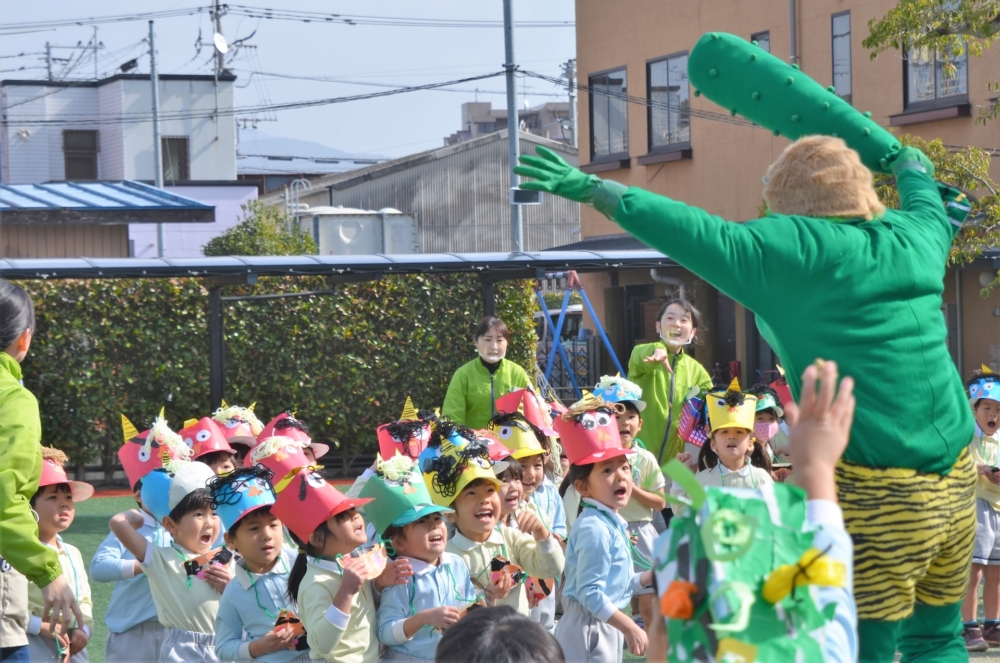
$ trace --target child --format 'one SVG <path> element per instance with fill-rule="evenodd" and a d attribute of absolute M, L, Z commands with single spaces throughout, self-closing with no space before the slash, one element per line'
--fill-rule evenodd
<path fill-rule="evenodd" d="M 524 617 L 508 606 L 500 606 L 476 611 L 445 632 L 437 651 L 436 663 L 564 663 L 565 659 L 555 638 L 535 622 Z"/>
<path fill-rule="evenodd" d="M 491 563 L 498 556 L 520 567 L 527 575 L 542 578 L 553 578 L 562 572 L 564 557 L 558 541 L 552 536 L 536 514 L 525 509 L 516 519 L 519 531 L 497 524 L 502 514 L 498 490 L 501 484 L 494 471 L 507 469 L 502 460 L 492 465 L 487 446 L 476 440 L 473 431 L 443 420 L 436 424 L 430 444 L 420 463 L 433 503 L 455 510 L 446 517 L 455 525 L 456 533 L 448 542 L 446 550 L 465 560 L 474 585 L 484 592 L 488 604 L 502 603 L 513 607 L 526 616 L 529 612 L 528 597 L 520 586 L 513 586 L 506 575 L 502 575 L 499 586 L 494 584 L 491 577 Z"/>
<path fill-rule="evenodd" d="M 177 432 L 192 451 L 191 459 L 208 465 L 217 475 L 225 474 L 233 471 L 237 467 L 235 459 L 237 452 L 228 442 L 226 437 L 215 420 L 204 417 L 199 420 L 192 419 L 185 422 L 184 428 Z"/>
<path fill-rule="evenodd" d="M 647 642 L 646 632 L 622 611 L 629 605 L 634 589 L 652 585 L 652 572 L 633 573 L 634 560 L 639 561 L 628 534 L 628 524 L 617 512 L 629 503 L 632 490 L 632 473 L 629 461 L 636 451 L 622 448 L 614 407 L 600 398 L 587 396 L 554 422 L 572 464 L 567 477 L 582 497 L 582 512 L 575 523 L 568 543 L 562 599 L 564 613 L 554 633 L 568 661 L 622 662 L 624 641 L 633 655 L 642 656 Z"/>
<path fill-rule="evenodd" d="M 258 443 L 273 436 L 280 436 L 289 437 L 301 443 L 307 458 L 314 464 L 329 451 L 329 445 L 313 441 L 309 435 L 308 428 L 305 423 L 295 417 L 290 411 L 286 411 L 271 420 L 257 437 Z"/>
<path fill-rule="evenodd" d="M 776 484 L 766 487 L 762 495 L 712 488 L 698 496 L 701 507 L 675 520 L 657 542 L 654 562 L 659 600 L 655 602 L 647 659 L 651 663 L 690 661 L 825 661 L 829 663 L 851 663 L 858 660 L 857 611 L 852 593 L 853 577 L 852 546 L 837 499 L 835 469 L 848 442 L 855 405 L 852 380 L 845 377 L 836 396 L 837 365 L 827 361 L 821 371 L 811 365 L 802 376 L 801 411 L 788 402 L 787 414 L 791 427 L 789 442 L 799 488 Z M 707 547 L 721 544 L 704 536 L 708 519 L 721 517 L 727 511 L 725 521 L 741 529 L 752 518 L 754 530 L 748 546 L 727 550 L 725 558 L 712 563 L 706 556 Z M 694 608 L 721 583 L 743 590 L 722 592 L 710 615 Z M 752 619 L 741 622 L 740 615 L 748 615 L 752 603 Z M 680 474 L 690 475 L 684 466 L 677 465 Z M 712 628 L 726 622 L 725 630 Z"/>
<path fill-rule="evenodd" d="M 763 447 L 751 437 L 755 419 L 756 396 L 741 392 L 738 380 L 734 379 L 726 392 L 709 393 L 706 397 L 711 433 L 709 443 L 702 446 L 698 461 L 699 472 L 694 477 L 704 487 L 751 488 L 757 490 L 772 483 L 769 461 L 764 454 Z M 676 482 L 670 492 L 675 496 L 684 495 L 686 491 Z M 686 462 L 683 453 L 678 455 L 678 460 Z M 679 513 L 678 505 L 673 508 Z"/>
<path fill-rule="evenodd" d="M 258 437 L 262 432 L 264 427 L 262 423 L 254 413 L 255 403 L 246 408 L 234 405 L 229 405 L 222 400 L 221 407 L 212 414 L 212 419 L 218 424 L 229 444 L 235 445 L 237 462 L 244 461 L 249 452 L 258 442 Z"/>
<path fill-rule="evenodd" d="M 966 384 L 977 427 L 975 436 L 969 448 L 977 468 L 976 501 L 977 522 L 970 583 L 962 608 L 963 636 L 968 651 L 985 651 L 990 647 L 1000 646 L 1000 555 L 1000 474 L 996 471 L 1000 463 L 1000 378 L 984 365 L 982 372 L 977 372 Z M 978 622 L 978 589 L 985 576 L 983 596 L 985 622 L 981 631 Z"/>
<path fill-rule="evenodd" d="M 50 622 L 43 622 L 41 618 L 44 601 L 40 589 L 33 583 L 29 583 L 28 590 L 29 608 L 32 615 L 28 625 L 28 655 L 32 663 L 61 663 L 68 652 L 70 663 L 86 663 L 89 659 L 86 648 L 93 631 L 93 603 L 84 564 L 78 549 L 62 540 L 60 534 L 71 526 L 75 515 L 75 504 L 91 497 L 95 491 L 89 483 L 68 480 L 62 465 L 69 460 L 64 453 L 55 449 L 42 447 L 43 461 L 39 489 L 30 500 L 31 509 L 37 514 L 39 541 L 57 551 L 64 575 L 69 579 L 84 618 L 84 624 L 77 624 L 64 634 Z"/>
<path fill-rule="evenodd" d="M 360 495 L 374 500 L 365 510 L 379 535 L 390 541 L 397 561 L 407 561 L 412 574 L 408 585 L 392 585 L 382 593 L 378 610 L 378 638 L 387 648 L 382 660 L 432 661 L 442 632 L 456 622 L 466 608 L 479 600 L 470 580 L 468 568 L 462 559 L 445 551 L 447 535 L 442 513 L 451 513 L 450 509 L 433 503 L 426 484 L 410 458 L 399 455 L 379 464 L 377 472 L 368 482 Z"/>
<path fill-rule="evenodd" d="M 287 596 L 287 583 L 291 564 L 288 553 L 282 548 L 283 532 L 282 522 L 270 511 L 275 499 L 270 480 L 271 472 L 263 466 L 257 465 L 214 478 L 209 482 L 214 505 L 225 529 L 227 546 L 242 555 L 234 564 L 234 582 L 229 583 L 222 595 L 216 620 L 216 650 L 218 658 L 228 661 L 259 660 L 268 663 L 308 663 L 305 638 L 300 642 L 292 627 L 276 628 L 276 622 L 283 610 L 292 608 Z"/>
<path fill-rule="evenodd" d="M 522 502 L 523 490 L 522 486 L 523 470 L 519 462 L 511 457 L 506 460 L 507 468 L 496 475 L 501 483 L 498 492 L 500 503 L 501 515 L 499 521 L 502 525 L 509 527 L 516 527 L 516 514 Z"/>
<path fill-rule="evenodd" d="M 117 514 L 110 521 L 111 529 L 126 548 L 138 559 L 148 579 L 160 622 L 169 630 L 160 650 L 160 661 L 217 663 L 214 643 L 215 621 L 221 594 L 230 579 L 231 555 L 223 549 L 213 550 L 213 545 L 219 538 L 220 525 L 206 483 L 216 475 L 208 466 L 196 461 L 174 461 L 165 468 L 156 470 L 144 478 L 141 494 L 143 503 L 174 539 L 168 546 L 154 546 L 137 531 L 145 524 L 142 516 L 134 511 Z"/>
<path fill-rule="evenodd" d="M 148 579 L 134 555 L 127 550 L 114 533 L 110 533 L 97 549 L 90 565 L 90 576 L 94 581 L 115 583 L 105 618 L 109 633 L 105 643 L 105 663 L 155 663 L 167 631 L 160 623 L 150 590 Z M 118 454 L 143 520 L 143 525 L 137 530 L 152 546 L 168 546 L 172 539 L 142 503 L 141 492 L 143 478 L 161 466 L 164 451 L 174 460 L 189 458 L 191 450 L 175 436 L 162 437 L 165 421 L 140 434 L 123 414 L 122 421 L 125 444 L 119 449 Z"/>
<path fill-rule="evenodd" d="M 634 571 L 638 573 L 645 570 L 644 564 L 652 559 L 653 545 L 658 535 L 653 524 L 654 512 L 662 511 L 667 503 L 662 494 L 665 480 L 655 458 L 637 437 L 642 428 L 641 412 L 645 409 L 641 387 L 621 377 L 603 376 L 592 394 L 608 402 L 622 404 L 624 411 L 617 411 L 616 415 L 621 442 L 624 449 L 634 449 L 636 454 L 630 461 L 632 470 L 633 488 L 628 504 L 618 512 L 628 524 L 628 530 L 642 559 L 634 562 Z M 652 588 L 640 588 L 635 591 L 632 602 L 634 620 L 644 626 L 650 623 L 653 594 Z"/>
<path fill-rule="evenodd" d="M 783 416 L 782 403 L 778 394 L 771 386 L 763 384 L 755 384 L 749 391 L 757 397 L 754 433 L 755 439 L 763 445 L 765 452 L 772 464 L 783 462 L 778 455 L 787 455 L 787 435 L 781 427 Z"/>

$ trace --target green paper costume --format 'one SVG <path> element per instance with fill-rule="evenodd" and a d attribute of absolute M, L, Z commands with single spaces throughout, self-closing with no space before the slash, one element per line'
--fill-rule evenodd
<path fill-rule="evenodd" d="M 951 242 L 964 218 L 961 194 L 935 184 L 927 157 L 911 146 L 898 149 L 873 130 L 867 117 L 831 106 L 831 126 L 806 121 L 814 112 L 822 116 L 825 91 L 804 74 L 748 45 L 734 46 L 738 37 L 705 35 L 689 56 L 690 81 L 702 81 L 705 93 L 726 97 L 761 90 L 759 102 L 768 112 L 740 103 L 730 106 L 768 128 L 787 131 L 799 125 L 820 133 L 836 133 L 858 149 L 868 166 L 888 167 L 896 177 L 901 210 L 889 210 L 879 219 L 824 219 L 776 214 L 744 223 L 731 223 L 685 203 L 581 173 L 541 147 L 538 157 L 523 157 L 517 173 L 539 180 L 521 185 L 592 204 L 651 247 L 656 248 L 755 313 L 761 333 L 781 359 L 794 395 L 800 391 L 799 374 L 817 358 L 837 361 L 842 372 L 855 378 L 858 408 L 845 458 L 845 466 L 864 476 L 854 484 L 876 490 L 883 478 L 909 472 L 922 483 L 956 470 L 953 482 L 941 482 L 961 522 L 975 505 L 963 485 L 969 480 L 967 446 L 973 435 L 973 421 L 960 377 L 946 347 L 946 328 L 940 311 L 946 263 Z M 925 610 L 940 610 L 962 601 L 972 544 L 948 547 L 905 513 L 888 513 L 877 499 L 859 501 L 860 492 L 846 493 L 840 488 L 848 530 L 856 538 L 856 592 L 885 576 L 902 577 L 899 589 L 891 585 L 858 609 L 861 618 L 893 622 L 910 617 L 923 622 Z M 901 630 L 905 645 L 915 652 L 948 650 L 933 637 L 940 632 L 945 642 L 955 623 L 943 622 L 921 642 L 908 642 L 905 624 Z M 906 545 L 916 550 L 901 558 L 879 547 L 901 530 L 909 535 Z M 908 495 L 911 513 L 919 514 L 929 494 Z M 865 656 L 882 644 L 862 641 L 862 660 L 883 660 Z M 865 523 L 877 518 L 884 524 L 878 531 L 864 531 Z M 859 137 L 879 139 L 876 147 L 854 143 Z M 775 96 L 775 80 L 785 83 L 789 93 Z M 694 70 L 718 60 L 714 74 Z M 720 79 L 719 90 L 704 80 Z M 749 54 L 758 55 L 748 70 Z"/>

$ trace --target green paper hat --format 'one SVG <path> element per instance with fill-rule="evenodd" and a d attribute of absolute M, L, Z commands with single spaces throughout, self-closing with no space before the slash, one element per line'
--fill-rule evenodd
<path fill-rule="evenodd" d="M 662 469 L 691 495 L 687 508 L 671 522 L 671 528 L 658 538 L 654 547 L 653 564 L 661 611 L 668 629 L 668 661 L 725 661 L 729 660 L 764 661 L 823 661 L 822 648 L 811 633 L 833 619 L 833 603 L 822 610 L 817 600 L 816 585 L 845 586 L 847 579 L 846 567 L 813 547 L 815 532 L 806 527 L 806 495 L 801 489 L 785 484 L 769 484 L 758 490 L 701 487 L 687 468 L 673 460 Z"/>
<path fill-rule="evenodd" d="M 778 417 L 780 418 L 784 416 L 783 408 L 779 405 L 774 396 L 768 393 L 762 393 L 758 398 L 755 411 L 760 412 L 769 409 L 773 409 Z"/>
<path fill-rule="evenodd" d="M 377 473 L 367 481 L 359 496 L 374 499 L 364 507 L 365 515 L 375 527 L 381 537 L 389 526 L 401 527 L 434 513 L 452 513 L 451 509 L 434 504 L 421 474 L 412 460 L 406 456 L 398 455 L 387 461 L 377 460 Z"/>

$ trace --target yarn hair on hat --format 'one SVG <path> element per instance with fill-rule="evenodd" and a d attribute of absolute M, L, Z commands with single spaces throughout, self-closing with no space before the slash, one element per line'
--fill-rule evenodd
<path fill-rule="evenodd" d="M 68 463 L 69 459 L 65 453 L 58 449 L 50 447 L 42 447 L 42 458 L 55 464 L 61 467 Z"/>
<path fill-rule="evenodd" d="M 215 476 L 205 485 L 211 491 L 213 508 L 217 509 L 223 505 L 234 505 L 239 503 L 241 499 L 240 485 L 256 480 L 260 480 L 266 483 L 267 487 L 273 492 L 273 471 L 261 465 L 255 465 L 248 468 L 240 468 L 229 473 Z"/>
<path fill-rule="evenodd" d="M 228 405 L 223 402 L 223 406 L 216 410 L 212 415 L 212 419 L 220 423 L 225 423 L 230 420 L 238 420 L 248 425 L 254 437 L 262 432 L 264 425 L 254 413 L 252 404 L 249 408 L 233 405 Z"/>

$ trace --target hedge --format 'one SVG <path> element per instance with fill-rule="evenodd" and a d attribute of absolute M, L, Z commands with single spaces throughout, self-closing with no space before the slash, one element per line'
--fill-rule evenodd
<path fill-rule="evenodd" d="M 453 371 L 476 355 L 470 335 L 482 312 L 481 285 L 473 275 L 413 275 L 386 277 L 381 281 L 340 287 L 334 296 L 228 303 L 225 309 L 226 399 L 244 406 L 257 401 L 256 412 L 265 420 L 289 408 L 310 426 L 314 438 L 333 441 L 349 464 L 359 455 L 377 450 L 375 427 L 398 416 L 408 394 L 418 407 L 440 407 Z M 197 279 L 21 281 L 35 302 L 38 320 L 31 351 L 24 363 L 25 385 L 39 398 L 45 444 L 65 450 L 75 467 L 99 462 L 108 475 L 118 466 L 116 452 L 122 443 L 120 413 L 126 414 L 141 431 L 164 406 L 171 425 L 178 429 L 184 420 L 209 414 L 207 292 Z M 533 374 L 536 338 L 533 321 L 535 302 L 529 281 L 511 281 L 497 286 L 497 312 L 511 327 L 512 341 L 508 356 Z M 269 294 L 327 289 L 322 279 L 302 277 L 262 278 L 256 286 L 227 289 L 224 294 Z"/>

